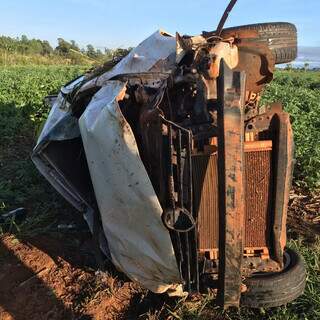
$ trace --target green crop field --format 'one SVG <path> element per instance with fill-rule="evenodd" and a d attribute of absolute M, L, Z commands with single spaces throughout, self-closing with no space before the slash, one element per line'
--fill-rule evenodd
<path fill-rule="evenodd" d="M 48 192 L 48 186 L 39 175 L 33 164 L 30 160 L 30 156 L 37 134 L 44 119 L 49 112 L 43 103 L 43 99 L 46 95 L 57 93 L 61 85 L 81 74 L 85 69 L 85 67 L 70 66 L 43 66 L 29 67 L 9 67 L 0 69 L 0 173 L 0 213 L 6 212 L 14 208 L 21 206 L 25 207 L 35 214 L 34 217 L 47 213 L 47 208 L 56 206 L 55 201 L 49 201 L 51 197 L 56 198 L 51 189 Z"/>
<path fill-rule="evenodd" d="M 56 93 L 63 84 L 83 73 L 86 67 L 82 66 L 31 66 L 17 67 L 13 66 L 0 69 L 0 215 L 18 207 L 25 207 L 28 211 L 27 218 L 20 222 L 12 220 L 0 224 L 0 236 L 10 233 L 20 237 L 34 237 L 40 234 L 50 233 L 56 226 L 60 217 L 76 213 L 52 188 L 36 170 L 29 157 L 42 122 L 46 118 L 48 111 L 42 100 L 46 95 Z M 318 197 L 320 184 L 320 72 L 290 71 L 276 71 L 274 81 L 268 86 L 263 98 L 264 102 L 282 101 L 285 109 L 290 113 L 294 129 L 296 162 L 294 174 L 294 187 L 310 197 Z M 215 319 L 247 319 L 277 319 L 281 320 L 302 319 L 315 320 L 320 318 L 320 242 L 316 235 L 312 241 L 307 241 L 306 235 L 294 233 L 289 240 L 289 246 L 296 248 L 303 256 L 307 264 L 308 276 L 305 294 L 292 303 L 284 307 L 267 310 L 253 310 L 242 309 L 238 312 L 223 313 L 215 306 L 213 297 L 207 296 L 195 302 L 177 300 L 149 306 L 141 319 L 169 318 L 174 319 Z M 94 297 L 91 290 L 89 296 L 81 296 L 81 305 Z M 0 252 L 0 263 L 4 260 Z"/>
<path fill-rule="evenodd" d="M 320 188 L 320 120 L 319 114 L 320 104 L 320 72 L 286 71 L 276 72 L 275 79 L 268 87 L 264 95 L 263 101 L 281 101 L 286 111 L 290 112 L 291 120 L 293 126 L 296 149 L 295 155 L 296 159 L 295 176 L 295 183 L 310 188 Z"/>

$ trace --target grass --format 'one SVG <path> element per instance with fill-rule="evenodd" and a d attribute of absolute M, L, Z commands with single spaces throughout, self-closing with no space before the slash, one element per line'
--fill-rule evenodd
<path fill-rule="evenodd" d="M 49 66 L 50 65 L 66 65 L 86 64 L 90 65 L 97 61 L 91 59 L 85 55 L 81 53 L 76 51 L 68 53 L 68 57 L 61 56 L 57 54 L 51 54 L 46 56 L 39 54 L 26 55 L 15 52 L 16 53 L 9 52 L 5 50 L 0 50 L 0 66 L 10 66 L 14 65 L 21 66 L 21 65 L 28 66 L 36 65 L 40 66 L 45 65 Z"/>
<path fill-rule="evenodd" d="M 19 207 L 26 207 L 29 213 L 26 219 L 19 224 L 14 221 L 10 221 L 5 224 L 0 224 L 0 233 L 8 231 L 29 236 L 50 231 L 51 227 L 56 224 L 58 217 L 70 215 L 73 210 L 42 177 L 35 168 L 30 159 L 30 153 L 35 142 L 37 132 L 48 111 L 42 102 L 44 96 L 57 92 L 60 86 L 83 72 L 86 66 L 17 66 L 0 69 L 0 214 Z M 295 183 L 311 190 L 317 189 L 320 185 L 320 119 L 318 115 L 319 111 L 320 91 L 320 72 L 314 72 L 278 71 L 275 77 L 275 81 L 269 85 L 263 101 L 283 101 L 285 109 L 289 111 L 292 118 L 296 144 L 296 156 L 297 162 L 295 174 Z M 143 318 L 155 319 L 171 317 L 171 319 L 271 319 L 277 320 L 296 319 L 314 320 L 320 318 L 320 241 L 313 244 L 304 244 L 304 238 L 289 241 L 289 246 L 298 250 L 303 256 L 306 262 L 308 273 L 307 284 L 305 294 L 292 303 L 284 307 L 267 310 L 250 310 L 243 308 L 238 312 L 230 312 L 224 313 L 214 305 L 214 296 L 207 295 L 197 302 L 189 302 L 182 300 L 163 304 L 155 310 L 151 309 L 144 314 Z M 90 287 L 89 297 L 96 290 Z M 84 302 L 87 297 L 80 297 Z"/>
<path fill-rule="evenodd" d="M 0 173 L 0 214 L 19 207 L 25 207 L 31 215 L 19 226 L 19 232 L 34 232 L 46 228 L 49 221 L 53 219 L 57 212 L 61 213 L 72 210 L 40 175 L 30 159 L 30 154 L 34 145 L 37 133 L 42 121 L 46 117 L 48 110 L 43 104 L 43 97 L 58 91 L 62 84 L 82 73 L 85 67 L 79 66 L 74 67 L 56 66 L 19 67 L 1 68 L 0 71 Z M 0 225 L 0 232 L 9 228 L 13 231 L 18 228 L 10 223 L 10 225 Z"/>
<path fill-rule="evenodd" d="M 295 174 L 295 183 L 301 186 L 311 189 L 320 189 L 320 119 L 319 115 L 320 87 L 320 72 L 288 71 L 276 72 L 274 81 L 269 84 L 263 98 L 263 102 L 268 102 L 281 101 L 285 109 L 290 115 L 294 133 L 295 145 L 295 152 L 296 162 L 294 176 Z"/>

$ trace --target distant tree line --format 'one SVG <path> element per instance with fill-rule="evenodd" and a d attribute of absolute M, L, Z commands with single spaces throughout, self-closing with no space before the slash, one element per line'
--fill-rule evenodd
<path fill-rule="evenodd" d="M 58 38 L 58 44 L 54 49 L 47 40 L 33 39 L 28 39 L 26 35 L 22 35 L 21 37 L 13 38 L 6 36 L 0 36 L 0 51 L 4 52 L 7 54 L 17 54 L 27 56 L 38 55 L 46 57 L 58 56 L 62 58 L 69 59 L 74 63 L 80 63 L 92 61 L 100 62 L 113 59 L 114 57 L 125 56 L 132 48 L 124 49 L 111 49 L 105 48 L 104 50 L 96 49 L 93 45 L 89 44 L 84 48 L 79 48 L 78 44 L 73 40 L 67 41 L 62 38 Z"/>

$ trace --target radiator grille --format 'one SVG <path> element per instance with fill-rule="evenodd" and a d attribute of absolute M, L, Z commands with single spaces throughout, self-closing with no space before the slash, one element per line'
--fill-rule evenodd
<path fill-rule="evenodd" d="M 268 226 L 269 198 L 271 171 L 271 151 L 255 151 L 251 152 L 245 152 L 245 202 L 246 206 L 245 221 L 245 247 L 257 247 L 266 246 L 268 242 Z"/>
<path fill-rule="evenodd" d="M 219 228 L 218 219 L 218 194 L 217 157 L 216 153 L 211 155 L 197 155 L 193 156 L 193 169 L 194 191 L 194 207 L 198 215 L 199 249 L 202 250 L 210 249 L 218 247 L 218 232 Z"/>
<path fill-rule="evenodd" d="M 245 148 L 245 203 L 246 207 L 245 216 L 245 247 L 263 247 L 267 246 L 268 240 L 268 226 L 269 200 L 271 172 L 271 150 L 265 146 L 259 147 L 249 148 Z M 194 207 L 198 217 L 198 232 L 199 250 L 204 251 L 218 248 L 219 231 L 218 212 L 218 186 L 217 163 L 217 153 L 209 155 L 193 155 L 193 162 L 194 200 Z"/>

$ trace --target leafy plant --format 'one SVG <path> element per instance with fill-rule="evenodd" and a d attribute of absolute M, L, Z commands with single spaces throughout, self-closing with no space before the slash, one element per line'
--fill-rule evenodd
<path fill-rule="evenodd" d="M 270 102 L 279 101 L 283 103 L 284 108 L 290 115 L 293 127 L 295 143 L 295 154 L 296 162 L 294 174 L 296 184 L 311 189 L 316 189 L 320 187 L 320 119 L 319 115 L 320 107 L 320 72 L 286 71 L 277 71 L 275 75 L 274 81 L 269 84 L 261 102 Z"/>
<path fill-rule="evenodd" d="M 39 225 L 39 220 L 45 220 L 41 225 L 45 226 L 52 209 L 56 212 L 69 208 L 66 204 L 37 171 L 30 159 L 30 154 L 34 145 L 36 132 L 41 123 L 46 117 L 49 111 L 47 106 L 42 102 L 45 95 L 57 93 L 62 85 L 79 75 L 87 68 L 83 66 L 38 66 L 34 67 L 13 66 L 0 69 L 0 205 L 0 214 L 19 207 L 26 207 L 33 215 L 27 219 L 28 223 L 24 224 L 22 228 L 26 229 L 31 226 Z M 15 232 L 17 228 L 13 224 L 10 228 Z"/>

